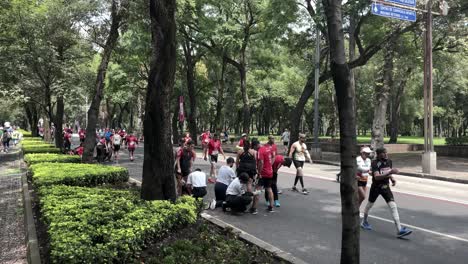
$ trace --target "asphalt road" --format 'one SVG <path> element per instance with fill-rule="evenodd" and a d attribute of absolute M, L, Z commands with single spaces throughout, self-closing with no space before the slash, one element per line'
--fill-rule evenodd
<path fill-rule="evenodd" d="M 468 185 L 401 176 L 397 176 L 397 186 L 393 188 L 402 223 L 415 231 L 405 239 L 397 239 L 395 235 L 396 231 L 388 207 L 380 196 L 370 213 L 370 222 L 375 230 L 369 231 L 361 230 L 361 263 L 445 263 L 468 263 Z M 280 170 L 278 186 L 284 191 L 280 196 L 281 206 L 273 213 L 267 213 L 263 197 L 259 205 L 259 215 L 246 214 L 239 216 L 223 213 L 220 209 L 206 211 L 211 215 L 231 224 L 309 263 L 339 263 L 341 242 L 341 204 L 338 184 L 334 180 L 338 167 L 314 164 L 305 166 L 305 184 L 311 194 L 304 195 L 290 191 L 294 178 L 295 168 L 284 168 Z M 124 150 L 119 165 L 128 167 L 131 177 L 141 181 L 143 149 L 139 148 L 136 152 L 136 159 L 133 163 L 128 160 L 127 154 Z M 209 163 L 198 158 L 194 164 L 209 174 Z M 214 197 L 212 185 L 209 185 L 209 193 L 207 199 Z M 221 157 L 218 167 L 225 163 Z"/>

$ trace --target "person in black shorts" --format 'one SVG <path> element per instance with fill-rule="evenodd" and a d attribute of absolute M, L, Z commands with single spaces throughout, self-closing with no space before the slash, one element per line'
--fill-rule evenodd
<path fill-rule="evenodd" d="M 248 174 L 250 178 L 254 179 L 256 174 L 257 174 L 257 163 L 256 158 L 257 154 L 257 150 L 259 146 L 260 145 L 258 141 L 252 141 L 252 143 L 250 143 L 247 139 L 245 142 L 244 140 L 243 150 L 238 151 L 236 161 L 236 168 L 237 175 L 239 175 L 244 172 Z"/>
<path fill-rule="evenodd" d="M 177 184 L 177 191 L 179 196 L 183 194 L 188 194 L 187 190 L 184 187 L 188 177 L 192 170 L 193 163 L 195 159 L 196 155 L 195 151 L 193 149 L 193 143 L 190 139 L 178 152 L 176 158 L 176 162 L 177 162 L 176 166 L 177 170 L 176 174 Z"/>
<path fill-rule="evenodd" d="M 397 231 L 397 237 L 400 238 L 408 235 L 413 232 L 405 227 L 402 227 L 400 221 L 396 203 L 395 203 L 393 194 L 390 188 L 390 181 L 392 182 L 392 186 L 395 186 L 396 181 L 392 175 L 400 172 L 392 167 L 392 161 L 387 156 L 387 152 L 385 148 L 376 149 L 377 159 L 372 162 L 371 167 L 371 174 L 373 179 L 367 204 L 364 211 L 364 217 L 360 227 L 366 230 L 372 230 L 371 226 L 368 222 L 368 214 L 380 194 L 384 198 L 391 212 Z"/>

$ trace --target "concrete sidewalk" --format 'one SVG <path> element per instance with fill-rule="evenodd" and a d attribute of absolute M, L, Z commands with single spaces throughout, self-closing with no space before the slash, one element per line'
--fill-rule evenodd
<path fill-rule="evenodd" d="M 20 169 L 19 150 L 12 149 L 10 153 L 0 153 L 0 235 L 0 263 L 7 264 L 27 263 L 27 249 L 25 243 L 26 232 L 25 232 L 22 195 L 21 171 Z"/>
<path fill-rule="evenodd" d="M 389 158 L 392 159 L 394 167 L 400 170 L 400 175 L 423 178 L 427 178 L 431 179 L 468 184 L 468 158 L 462 158 L 441 156 L 437 157 L 437 165 L 438 171 L 434 174 L 423 174 L 421 165 L 422 153 L 420 152 L 409 152 L 405 153 L 389 153 Z M 322 154 L 322 160 L 314 160 L 315 163 L 322 164 L 326 164 L 338 166 L 340 165 L 340 153 L 324 152 Z M 224 151 L 228 153 L 235 153 L 235 145 L 229 144 L 223 144 Z M 283 147 L 278 144 L 278 150 L 282 151 Z M 202 149 L 197 146 L 196 148 Z"/>

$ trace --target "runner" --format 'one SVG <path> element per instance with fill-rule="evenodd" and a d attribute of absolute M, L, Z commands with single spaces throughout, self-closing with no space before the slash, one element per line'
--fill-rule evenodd
<path fill-rule="evenodd" d="M 215 183 L 216 173 L 216 164 L 218 160 L 218 155 L 220 152 L 223 156 L 225 160 L 227 158 L 226 157 L 222 148 L 221 143 L 217 134 L 216 133 L 213 135 L 213 139 L 211 139 L 208 145 L 208 147 L 205 151 L 204 156 L 204 160 L 207 160 L 207 153 L 210 157 L 211 166 L 210 175 L 210 176 L 208 180 L 210 183 Z"/>
<path fill-rule="evenodd" d="M 284 153 L 286 154 L 288 150 L 289 142 L 290 138 L 290 134 L 288 130 L 289 129 L 285 129 L 281 137 L 281 139 L 283 143 L 284 149 Z"/>
<path fill-rule="evenodd" d="M 247 173 L 242 173 L 231 182 L 226 191 L 226 202 L 223 203 L 222 207 L 223 211 L 227 211 L 228 207 L 233 212 L 241 213 L 246 211 L 248 205 L 254 200 L 254 196 L 252 190 L 252 184 L 253 180 L 249 176 Z M 258 210 L 254 207 L 250 207 L 250 213 L 254 214 L 258 214 Z"/>
<path fill-rule="evenodd" d="M 269 203 L 268 208 L 268 212 L 274 212 L 273 208 L 274 204 L 274 198 L 272 188 L 273 175 L 272 160 L 272 149 L 271 145 L 266 145 L 261 147 L 258 151 L 258 157 L 257 161 L 258 171 L 260 178 L 258 185 L 262 186 L 265 190 L 265 194 L 267 194 Z"/>
<path fill-rule="evenodd" d="M 226 161 L 227 165 L 224 165 L 219 169 L 218 174 L 214 188 L 215 195 L 216 199 L 213 199 L 210 204 L 210 209 L 214 209 L 217 207 L 221 207 L 223 202 L 226 200 L 226 191 L 231 182 L 236 178 L 236 174 L 232 168 L 235 162 L 232 157 L 228 157 Z"/>
<path fill-rule="evenodd" d="M 401 238 L 412 233 L 412 230 L 407 229 L 406 227 L 402 227 L 400 221 L 396 203 L 395 203 L 392 191 L 391 191 L 389 182 L 392 181 L 392 186 L 396 186 L 396 181 L 392 175 L 399 172 L 398 169 L 394 169 L 392 166 L 392 162 L 387 156 L 387 152 L 385 148 L 376 149 L 377 159 L 372 162 L 371 169 L 373 180 L 371 187 L 367 204 L 364 211 L 364 217 L 360 227 L 366 230 L 372 230 L 371 226 L 368 222 L 368 216 L 369 212 L 379 195 L 382 195 L 390 210 L 397 230 L 397 237 Z"/>
<path fill-rule="evenodd" d="M 285 166 L 289 168 L 291 166 L 292 160 L 288 158 L 284 159 L 285 158 L 281 155 L 276 155 L 274 162 L 272 166 L 273 171 L 272 186 L 272 187 L 274 202 L 275 207 L 280 207 L 279 197 L 278 194 L 279 194 L 277 186 L 278 170 L 282 167 L 280 166 Z M 268 204 L 268 199 L 266 191 L 265 194 L 265 199 Z"/>
<path fill-rule="evenodd" d="M 200 137 L 202 146 L 202 148 L 203 154 L 205 152 L 207 147 L 210 140 L 210 133 L 208 129 L 206 129 L 204 133 L 202 133 Z"/>
<path fill-rule="evenodd" d="M 112 139 L 113 134 L 112 130 L 108 128 L 106 128 L 106 131 L 104 135 L 105 136 L 106 144 L 106 145 L 109 150 L 112 146 L 111 141 L 111 137 Z"/>
<path fill-rule="evenodd" d="M 119 157 L 119 152 L 122 141 L 122 137 L 117 133 L 112 136 L 112 146 L 114 158 L 115 162 L 117 162 Z"/>
<path fill-rule="evenodd" d="M 188 143 L 186 142 L 192 141 L 192 139 L 190 135 L 190 133 L 186 133 L 185 137 L 183 138 L 185 143 L 186 144 Z"/>
<path fill-rule="evenodd" d="M 244 144 L 248 139 L 248 135 L 245 133 L 244 133 L 241 135 L 241 139 L 239 141 L 237 146 L 236 147 L 237 150 L 242 150 L 244 146 Z"/>
<path fill-rule="evenodd" d="M 1 137 L 1 141 L 3 146 L 3 150 L 6 154 L 8 152 L 9 148 L 9 143 L 11 139 L 11 135 L 8 131 L 8 129 L 4 128 L 3 131 L 3 133 Z"/>
<path fill-rule="evenodd" d="M 82 128 L 81 128 L 78 133 L 79 137 L 81 143 L 84 143 L 86 134 L 86 130 Z"/>
<path fill-rule="evenodd" d="M 371 161 L 369 157 L 372 152 L 370 148 L 369 147 L 365 147 L 361 149 L 361 155 L 356 158 L 357 164 L 357 174 L 356 178 L 358 181 L 358 194 L 359 208 L 365 199 L 366 198 L 367 182 L 370 170 L 371 170 Z"/>
<path fill-rule="evenodd" d="M 257 174 L 257 160 L 256 162 L 257 153 L 256 149 L 258 149 L 259 145 L 259 141 L 253 141 L 251 145 L 249 141 L 244 141 L 244 143 L 243 150 L 238 151 L 236 161 L 237 175 L 239 175 L 244 172 L 248 174 L 250 178 L 255 179 L 255 175 Z M 250 147 L 253 146 L 253 148 Z"/>
<path fill-rule="evenodd" d="M 176 163 L 177 172 L 176 176 L 177 182 L 177 187 L 178 195 L 180 196 L 184 194 L 189 194 L 188 190 L 183 187 L 187 181 L 187 177 L 192 171 L 193 163 L 196 157 L 196 153 L 193 149 L 193 143 L 190 139 L 190 141 L 186 142 L 185 146 L 178 151 L 176 158 L 177 165 Z"/>
<path fill-rule="evenodd" d="M 292 159 L 297 171 L 296 172 L 296 177 L 294 182 L 294 186 L 292 187 L 292 191 L 298 191 L 296 187 L 298 181 L 301 181 L 300 182 L 302 189 L 302 193 L 306 195 L 309 192 L 304 188 L 303 177 L 303 168 L 304 162 L 308 159 L 311 164 L 312 160 L 306 146 L 305 141 L 306 135 L 301 133 L 300 135 L 299 133 L 299 140 L 291 145 L 289 156 Z"/>
<path fill-rule="evenodd" d="M 131 133 L 127 135 L 126 140 L 126 146 L 129 152 L 130 160 L 133 161 L 134 159 L 134 152 L 138 144 L 138 139 Z"/>

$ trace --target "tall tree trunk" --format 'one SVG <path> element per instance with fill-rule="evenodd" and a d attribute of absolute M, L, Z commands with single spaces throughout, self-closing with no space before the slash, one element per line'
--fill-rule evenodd
<path fill-rule="evenodd" d="M 111 27 L 105 44 L 97 74 L 94 93 L 88 113 L 88 121 L 86 131 L 87 136 L 84 143 L 84 151 L 82 159 L 83 162 L 88 163 L 93 162 L 93 155 L 95 143 L 96 125 L 97 125 L 99 112 L 101 101 L 103 97 L 103 93 L 108 65 L 111 57 L 112 52 L 117 43 L 119 35 L 119 28 L 127 13 L 128 3 L 126 0 L 122 0 L 119 8 L 116 0 L 113 0 L 111 10 Z"/>
<path fill-rule="evenodd" d="M 63 96 L 58 96 L 57 99 L 57 106 L 54 123 L 55 121 L 55 124 L 56 130 L 54 134 L 55 136 L 55 143 L 56 147 L 61 149 L 63 152 L 63 146 L 64 148 L 63 141 L 63 137 L 61 128 L 63 127 L 64 109 L 64 100 Z"/>
<path fill-rule="evenodd" d="M 150 9 L 152 40 L 152 56 L 150 72 L 148 81 L 145 116 L 144 123 L 144 134 L 145 138 L 144 147 L 143 177 L 141 193 L 141 198 L 147 200 L 176 200 L 176 188 L 173 167 L 174 158 L 171 142 L 171 132 L 170 100 L 173 91 L 176 63 L 176 25 L 175 20 L 176 0 L 150 0 Z"/>
<path fill-rule="evenodd" d="M 196 61 L 192 53 L 193 49 L 189 40 L 185 40 L 184 47 L 183 46 L 185 60 L 186 76 L 187 84 L 189 99 L 189 103 L 190 111 L 188 115 L 188 123 L 189 131 L 192 136 L 192 140 L 194 141 L 195 145 L 197 145 L 197 126 L 196 122 L 197 110 L 197 103 L 195 85 L 195 67 Z"/>
<path fill-rule="evenodd" d="M 396 144 L 399 132 L 399 123 L 401 104 L 401 100 L 404 93 L 405 87 L 410 75 L 412 71 L 412 68 L 408 68 L 408 69 L 403 77 L 403 78 L 398 86 L 399 87 L 393 87 L 392 91 L 393 90 L 395 90 L 395 92 L 392 97 L 392 101 L 390 127 L 390 138 L 389 143 L 392 144 Z"/>
<path fill-rule="evenodd" d="M 345 48 L 343 31 L 341 5 L 341 0 L 323 0 L 327 21 L 330 52 L 331 70 L 337 98 L 339 116 L 340 130 L 341 167 L 342 179 L 340 186 L 342 209 L 342 234 L 341 263 L 359 263 L 360 259 L 359 222 L 359 211 L 357 197 L 357 181 L 355 180 L 356 170 L 356 156 L 355 147 L 357 143 L 356 136 L 355 91 L 351 85 L 349 68 L 346 62 Z"/>
<path fill-rule="evenodd" d="M 384 52 L 384 61 L 382 77 L 383 79 L 378 81 L 375 88 L 375 94 L 376 98 L 374 106 L 374 115 L 373 120 L 371 146 L 375 149 L 380 148 L 384 146 L 384 131 L 386 124 L 386 119 L 387 107 L 389 102 L 390 90 L 393 85 L 393 58 L 394 52 L 392 46 L 394 42 L 390 42 Z"/>
<path fill-rule="evenodd" d="M 241 67 L 239 68 L 240 80 L 240 85 L 242 97 L 243 105 L 243 132 L 245 133 L 249 133 L 250 119 L 250 106 L 249 99 L 247 91 L 246 77 L 246 73 L 245 62 L 241 62 Z"/>
<path fill-rule="evenodd" d="M 218 95 L 216 107 L 216 114 L 214 122 L 216 124 L 222 124 L 224 123 L 223 112 L 225 87 L 225 74 L 227 61 L 226 60 L 223 55 L 223 60 L 221 70 L 221 74 L 219 78 L 218 79 Z"/>
<path fill-rule="evenodd" d="M 32 135 L 33 137 L 37 137 L 38 135 L 38 119 L 39 121 L 38 113 L 36 107 L 34 103 L 26 103 L 25 108 L 26 114 Z"/>

